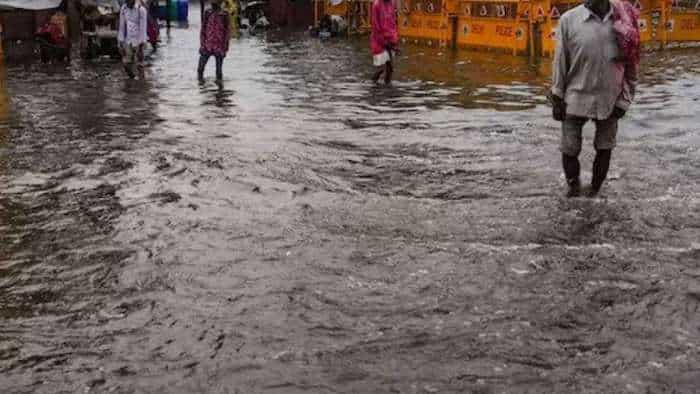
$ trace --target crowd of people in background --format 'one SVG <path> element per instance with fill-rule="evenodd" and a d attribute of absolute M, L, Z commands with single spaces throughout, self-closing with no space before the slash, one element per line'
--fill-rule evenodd
<path fill-rule="evenodd" d="M 154 52 L 157 51 L 159 39 L 158 10 L 158 0 L 126 0 L 119 12 L 117 41 L 120 54 L 127 76 L 132 79 L 138 77 L 142 79 L 145 77 L 144 69 L 145 45 L 150 42 Z M 216 74 L 217 80 L 223 80 L 223 61 L 228 51 L 230 39 L 234 36 L 237 30 L 238 8 L 236 0 L 226 0 L 226 10 L 222 6 L 223 0 L 210 0 L 210 8 L 203 12 L 200 36 L 200 56 L 198 70 L 198 79 L 203 79 L 204 70 L 210 58 L 214 56 L 216 63 Z"/>
<path fill-rule="evenodd" d="M 612 150 L 615 146 L 619 120 L 623 118 L 634 97 L 639 61 L 639 45 L 638 11 L 627 2 L 620 0 L 586 0 L 583 4 L 565 13 L 560 20 L 553 69 L 553 84 L 550 95 L 554 119 L 562 123 L 561 142 L 562 162 L 568 188 L 567 197 L 576 197 L 582 193 L 578 156 L 582 147 L 582 127 L 589 121 L 596 125 L 594 144 L 596 152 L 588 195 L 595 196 L 600 190 L 609 170 Z M 394 60 L 398 52 L 397 10 L 395 0 L 374 0 L 371 10 L 371 24 L 370 47 L 375 71 L 371 79 L 376 84 L 383 75 L 385 84 L 391 84 L 394 70 Z M 235 28 L 231 13 L 238 11 L 234 8 L 226 11 L 222 7 L 222 0 L 210 0 L 211 7 L 204 12 L 201 24 L 198 75 L 202 81 L 207 63 L 212 56 L 216 59 L 216 81 L 223 80 L 223 61 L 229 49 L 229 43 Z M 148 12 L 135 0 L 128 0 L 120 12 L 119 39 L 127 74 L 133 78 L 135 74 L 133 66 L 142 77 L 143 49 L 148 37 L 147 32 Z"/>

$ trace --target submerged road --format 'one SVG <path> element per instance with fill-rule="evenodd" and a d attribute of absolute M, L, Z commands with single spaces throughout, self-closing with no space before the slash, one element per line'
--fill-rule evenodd
<path fill-rule="evenodd" d="M 369 84 L 370 60 L 365 41 L 319 41 L 300 35 L 269 34 L 266 38 L 243 38 L 233 42 L 222 87 L 213 83 L 213 63 L 202 86 L 195 79 L 198 27 L 194 22 L 189 30 L 176 29 L 148 67 L 146 84 L 125 81 L 117 64 L 75 62 L 69 67 L 8 65 L 0 93 L 0 392 L 5 393 L 619 393 L 698 393 L 700 383 L 700 49 L 646 55 L 638 101 L 622 125 L 608 183 L 598 199 L 564 199 L 556 123 L 550 120 L 544 96 L 550 67 L 499 55 L 404 47 L 395 84 L 388 88 Z M 592 131 L 588 128 L 582 160 L 585 182 L 591 177 Z"/>

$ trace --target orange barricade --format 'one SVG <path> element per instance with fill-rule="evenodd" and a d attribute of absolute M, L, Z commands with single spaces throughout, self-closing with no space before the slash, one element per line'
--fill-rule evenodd
<path fill-rule="evenodd" d="M 527 3 L 516 0 L 485 1 L 460 1 L 456 17 L 456 45 L 460 47 L 493 49 L 511 52 L 514 54 L 527 53 L 529 45 L 530 28 L 527 17 Z"/>
<path fill-rule="evenodd" d="M 431 45 L 445 46 L 452 40 L 453 28 L 448 13 L 449 6 L 445 0 L 403 0 L 398 12 L 398 21 L 399 34 L 402 41 L 421 42 Z"/>
<path fill-rule="evenodd" d="M 532 4 L 530 19 L 532 25 L 537 34 L 534 38 L 538 47 L 533 49 L 533 54 L 537 55 L 552 56 L 556 46 L 556 32 L 560 18 L 564 13 L 580 4 L 580 2 L 575 0 L 546 0 L 544 1 L 537 1 Z"/>
<path fill-rule="evenodd" d="M 640 10 L 639 26 L 640 30 L 640 36 L 642 43 L 647 44 L 652 43 L 657 35 L 657 31 L 656 30 L 659 23 L 660 11 L 660 7 L 655 7 L 655 6 L 652 0 L 634 0 L 633 4 Z"/>
<path fill-rule="evenodd" d="M 348 34 L 365 33 L 370 32 L 371 26 L 370 15 L 372 0 L 345 0 L 334 5 L 330 0 L 314 0 L 314 17 L 316 26 L 318 26 L 321 19 L 326 15 L 335 15 L 343 17 L 347 23 L 348 29 Z"/>
<path fill-rule="evenodd" d="M 533 56 L 553 56 L 556 44 L 556 31 L 560 17 L 569 10 L 581 4 L 581 0 L 399 0 L 398 18 L 399 32 L 402 42 L 424 43 L 430 45 L 488 49 Z M 621 0 L 629 1 L 640 10 L 639 24 L 642 44 L 650 48 L 678 45 L 690 42 L 700 42 L 700 0 Z M 345 15 L 349 20 L 358 19 L 364 27 L 355 31 L 367 31 L 370 27 L 369 16 L 372 0 L 346 0 L 335 6 L 331 6 L 328 0 L 315 0 L 323 5 L 323 10 Z"/>
<path fill-rule="evenodd" d="M 675 0 L 673 1 L 664 3 L 662 9 L 662 17 L 665 22 L 661 40 L 663 46 L 671 44 L 678 44 L 690 42 L 700 41 L 700 1 L 696 0 Z"/>

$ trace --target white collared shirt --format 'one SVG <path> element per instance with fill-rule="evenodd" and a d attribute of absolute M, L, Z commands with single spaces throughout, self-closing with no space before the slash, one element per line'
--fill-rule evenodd
<path fill-rule="evenodd" d="M 147 28 L 148 16 L 145 8 L 137 3 L 132 9 L 126 6 L 123 6 L 120 12 L 118 39 L 119 42 L 129 44 L 136 46 L 143 44 L 147 42 Z"/>
<path fill-rule="evenodd" d="M 634 87 L 628 87 L 624 80 L 624 68 L 619 66 L 617 38 L 613 29 L 613 16 L 612 5 L 610 12 L 602 19 L 583 4 L 563 14 L 561 18 L 556 36 L 557 43 L 553 66 L 553 80 L 552 93 L 563 98 L 567 104 L 567 114 L 594 119 L 603 120 L 609 118 L 616 105 L 626 111 L 631 103 Z"/>

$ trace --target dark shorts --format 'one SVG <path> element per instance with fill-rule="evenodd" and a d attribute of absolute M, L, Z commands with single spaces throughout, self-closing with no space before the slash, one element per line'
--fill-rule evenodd
<path fill-rule="evenodd" d="M 562 125 L 561 152 L 570 156 L 578 156 L 582 148 L 582 131 L 583 127 L 590 119 L 571 115 L 567 115 Z M 616 137 L 618 129 L 618 119 L 612 117 L 605 120 L 592 120 L 595 125 L 595 129 L 594 146 L 596 150 L 606 150 L 613 149 L 616 145 Z"/>

